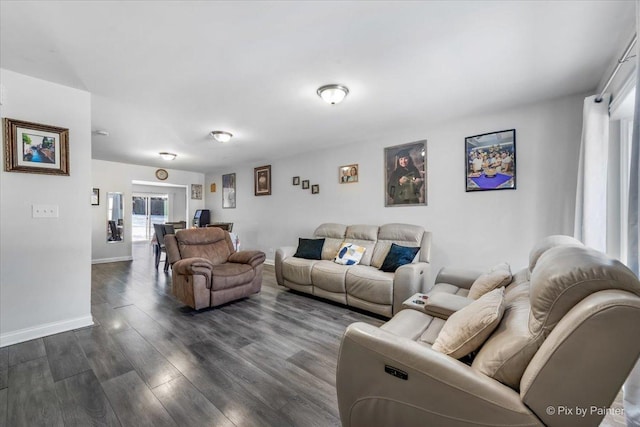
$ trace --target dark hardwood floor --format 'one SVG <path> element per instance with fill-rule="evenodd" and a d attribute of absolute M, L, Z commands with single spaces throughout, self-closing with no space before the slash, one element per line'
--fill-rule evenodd
<path fill-rule="evenodd" d="M 335 389 L 336 360 L 341 334 L 350 323 L 360 320 L 380 326 L 380 319 L 284 290 L 276 285 L 273 267 L 265 266 L 262 292 L 258 295 L 213 309 L 196 312 L 176 301 L 170 294 L 170 274 L 154 268 L 152 249 L 148 244 L 135 244 L 134 261 L 94 265 L 92 269 L 92 310 L 95 326 L 50 336 L 0 349 L 0 426 L 202 426 L 340 426 Z M 607 416 L 603 426 L 624 426 L 624 421 Z"/>
<path fill-rule="evenodd" d="M 277 286 L 272 266 L 265 266 L 262 293 L 218 308 L 195 312 L 174 299 L 170 292 L 171 275 L 154 268 L 152 249 L 148 244 L 134 244 L 134 261 L 93 265 L 92 270 L 92 310 L 95 326 L 54 335 L 0 349 L 0 426 L 176 426 L 336 426 L 340 425 L 335 390 L 335 370 L 340 337 L 350 323 L 358 321 L 379 325 L 381 320 L 346 308 L 292 293 Z"/>

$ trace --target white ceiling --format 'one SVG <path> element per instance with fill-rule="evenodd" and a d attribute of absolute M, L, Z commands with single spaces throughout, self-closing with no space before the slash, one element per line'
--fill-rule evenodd
<path fill-rule="evenodd" d="M 320 148 L 389 137 L 392 143 L 397 129 L 427 127 L 443 120 L 595 89 L 632 34 L 635 15 L 634 1 L 428 1 L 422 2 L 378 1 L 254 2 L 158 1 L 0 1 L 0 67 L 88 91 L 92 93 L 92 130 L 107 129 L 111 136 L 92 135 L 92 158 L 204 172 L 229 164 L 253 163 Z M 315 94 L 318 87 L 332 82 L 347 85 L 351 92 L 343 104 L 330 107 Z M 227 130 L 236 135 L 229 144 L 214 143 L 208 135 L 211 130 Z M 158 157 L 160 150 L 178 153 L 178 158 L 169 164 Z"/>

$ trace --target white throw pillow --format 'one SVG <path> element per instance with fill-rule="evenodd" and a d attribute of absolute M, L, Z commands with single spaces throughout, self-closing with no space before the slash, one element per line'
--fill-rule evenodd
<path fill-rule="evenodd" d="M 336 256 L 334 259 L 334 262 L 344 265 L 355 265 L 359 263 L 363 256 L 365 252 L 366 248 L 356 245 L 352 243 L 343 243 L 340 247 Z"/>
<path fill-rule="evenodd" d="M 467 355 L 481 347 L 500 322 L 505 310 L 504 293 L 504 287 L 489 292 L 467 306 L 451 315 L 447 320 L 432 346 L 434 350 L 458 359 Z"/>
<path fill-rule="evenodd" d="M 505 263 L 502 263 L 495 266 L 488 272 L 481 275 L 476 279 L 470 288 L 468 298 L 477 299 L 488 292 L 494 289 L 508 285 L 512 279 L 512 275 L 509 264 Z"/>

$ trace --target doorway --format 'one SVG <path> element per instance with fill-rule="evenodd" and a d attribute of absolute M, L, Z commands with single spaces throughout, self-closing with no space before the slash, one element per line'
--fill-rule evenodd
<path fill-rule="evenodd" d="M 154 231 L 153 224 L 162 224 L 168 221 L 168 204 L 169 194 L 133 193 L 132 200 L 132 242 L 148 241 L 152 239 Z"/>

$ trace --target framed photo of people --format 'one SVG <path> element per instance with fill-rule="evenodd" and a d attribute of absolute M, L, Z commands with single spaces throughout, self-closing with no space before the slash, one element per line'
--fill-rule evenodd
<path fill-rule="evenodd" d="M 511 189 L 516 189 L 516 129 L 510 129 L 473 136 L 465 138 L 466 186 L 466 192 Z"/>
<path fill-rule="evenodd" d="M 387 147 L 384 150 L 385 172 L 385 207 L 400 206 L 410 206 L 427 205 L 427 140 L 423 140 L 397 146 Z"/>

